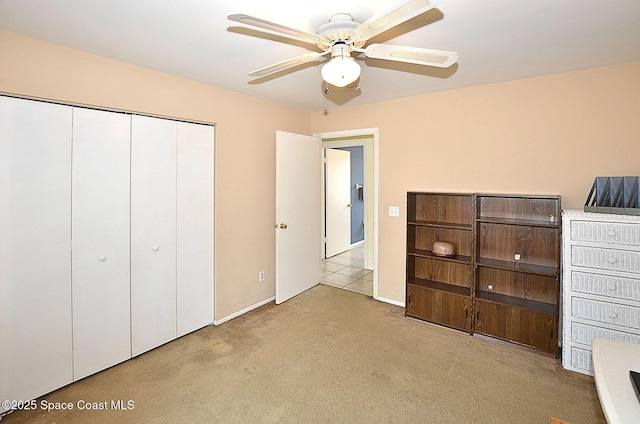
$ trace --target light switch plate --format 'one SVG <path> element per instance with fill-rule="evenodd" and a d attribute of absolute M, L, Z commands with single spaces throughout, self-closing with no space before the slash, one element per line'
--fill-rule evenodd
<path fill-rule="evenodd" d="M 400 208 L 396 206 L 390 206 L 389 209 L 389 216 L 395 217 L 399 217 L 400 215 Z"/>

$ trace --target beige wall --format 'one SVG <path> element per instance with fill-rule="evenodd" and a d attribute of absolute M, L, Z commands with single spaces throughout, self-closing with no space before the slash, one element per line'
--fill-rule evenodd
<path fill-rule="evenodd" d="M 380 128 L 379 296 L 404 303 L 405 202 L 406 190 L 481 192 L 546 193 L 563 195 L 564 208 L 581 208 L 595 175 L 640 175 L 640 119 L 640 62 L 498 84 L 463 89 L 314 114 L 307 113 L 191 81 L 0 31 L 0 92 L 216 123 L 216 319 L 220 319 L 274 296 L 275 147 L 274 134 L 277 129 L 306 134 L 376 127 Z M 388 217 L 388 206 L 401 206 L 400 218 Z M 257 272 L 265 269 L 267 281 L 257 284 Z M 391 71 L 390 78 L 400 77 Z"/>
<path fill-rule="evenodd" d="M 469 192 L 562 194 L 564 208 L 582 208 L 595 176 L 640 175 L 640 62 L 634 63 L 457 90 L 384 102 L 312 115 L 311 129 L 314 133 L 359 128 L 378 127 L 380 135 L 379 296 L 404 303 L 406 191 L 411 190 Z M 400 218 L 388 217 L 388 206 L 400 206 L 402 211 Z"/>
<path fill-rule="evenodd" d="M 37 98 L 193 120 L 216 123 L 215 193 L 216 209 L 216 302 L 215 315 L 218 320 L 274 296 L 275 236 L 273 226 L 275 218 L 275 130 L 283 130 L 308 134 L 310 130 L 308 113 L 161 73 L 0 31 L 0 92 Z M 266 270 L 266 281 L 258 284 L 258 273 Z"/>

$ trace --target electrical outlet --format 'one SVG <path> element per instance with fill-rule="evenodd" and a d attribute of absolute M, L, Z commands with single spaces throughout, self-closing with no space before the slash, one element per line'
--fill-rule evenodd
<path fill-rule="evenodd" d="M 389 209 L 389 216 L 395 217 L 399 217 L 400 215 L 400 208 L 396 206 L 390 206 Z"/>
<path fill-rule="evenodd" d="M 259 282 L 261 282 L 265 281 L 265 273 L 264 271 L 260 271 L 259 274 Z"/>

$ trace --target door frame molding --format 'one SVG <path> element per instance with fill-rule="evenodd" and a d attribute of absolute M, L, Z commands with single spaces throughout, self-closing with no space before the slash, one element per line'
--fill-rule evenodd
<path fill-rule="evenodd" d="M 368 243 L 373 242 L 373 298 L 377 300 L 386 301 L 378 297 L 378 256 L 379 198 L 379 129 L 376 127 L 372 128 L 367 128 L 317 133 L 312 135 L 321 139 L 323 148 L 335 147 L 364 146 L 365 154 L 365 174 L 367 166 L 367 146 L 364 140 L 343 140 L 346 138 L 372 138 L 373 156 L 373 162 L 372 166 L 373 174 L 369 178 L 365 177 L 365 185 L 370 178 L 373 183 L 373 219 L 371 224 L 373 228 L 373 240 L 369 241 L 365 234 L 365 252 L 367 251 Z M 324 208 L 322 211 L 322 222 L 321 243 L 324 244 Z M 321 181 L 323 191 L 324 193 L 324 181 Z M 365 253 L 365 262 L 368 256 Z M 365 265 L 370 265 L 366 261 Z"/>

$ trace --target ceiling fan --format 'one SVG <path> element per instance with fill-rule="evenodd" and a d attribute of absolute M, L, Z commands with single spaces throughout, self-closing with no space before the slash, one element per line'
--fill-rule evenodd
<path fill-rule="evenodd" d="M 249 75 L 255 77 L 264 77 L 320 58 L 331 54 L 331 60 L 323 66 L 321 71 L 324 81 L 339 88 L 355 82 L 360 77 L 360 67 L 351 56 L 351 52 L 364 53 L 365 57 L 445 68 L 455 64 L 459 55 L 455 52 L 382 44 L 371 44 L 364 48 L 368 40 L 398 25 L 431 9 L 440 4 L 444 0 L 405 0 L 385 11 L 375 15 L 362 23 L 356 22 L 352 16 L 346 13 L 340 13 L 332 16 L 328 22 L 319 27 L 316 34 L 291 28 L 275 23 L 243 14 L 228 15 L 229 20 L 252 26 L 290 38 L 317 46 L 322 52 L 308 53 L 250 72 Z"/>

